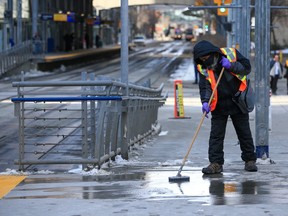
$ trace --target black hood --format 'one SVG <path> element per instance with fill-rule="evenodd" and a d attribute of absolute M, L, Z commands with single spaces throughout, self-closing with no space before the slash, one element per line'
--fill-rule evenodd
<path fill-rule="evenodd" d="M 205 56 L 211 53 L 221 53 L 219 54 L 223 55 L 219 47 L 214 46 L 213 44 L 208 41 L 204 40 L 200 41 L 201 42 L 196 43 L 193 50 L 194 60 L 196 64 L 201 64 L 199 57 Z"/>

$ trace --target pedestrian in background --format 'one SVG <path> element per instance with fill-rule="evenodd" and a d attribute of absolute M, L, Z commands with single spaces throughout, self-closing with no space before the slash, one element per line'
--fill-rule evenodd
<path fill-rule="evenodd" d="M 285 79 L 286 77 L 287 94 L 288 96 L 288 58 L 285 63 L 285 67 L 286 71 L 284 77 Z"/>
<path fill-rule="evenodd" d="M 276 54 L 273 59 L 273 60 L 270 61 L 270 87 L 273 95 L 277 95 L 277 87 L 278 79 L 281 79 L 283 74 L 283 67 L 281 63 L 279 61 L 279 55 Z"/>
<path fill-rule="evenodd" d="M 95 44 L 96 48 L 98 48 L 102 47 L 102 42 L 100 36 L 97 34 L 95 38 Z"/>
<path fill-rule="evenodd" d="M 42 53 L 42 39 L 39 33 L 37 32 L 35 32 L 32 39 L 33 43 L 33 54 L 38 54 Z"/>
<path fill-rule="evenodd" d="M 242 90 L 246 88 L 246 77 L 251 71 L 250 61 L 246 58 L 237 50 L 233 48 L 218 48 L 208 41 L 203 40 L 196 44 L 193 51 L 194 57 L 194 61 L 197 66 L 198 73 L 200 71 L 199 87 L 203 113 L 206 112 L 207 116 L 210 111 L 212 115 L 211 122 L 211 129 L 210 133 L 208 153 L 210 164 L 201 170 L 205 174 L 214 174 L 223 172 L 224 156 L 224 141 L 228 117 L 230 117 L 237 134 L 238 139 L 240 143 L 241 157 L 245 164 L 244 169 L 247 171 L 253 172 L 257 171 L 255 149 L 249 123 L 249 112 L 243 113 L 233 101 L 232 98 L 240 89 Z M 224 73 L 215 92 L 212 102 L 210 105 L 208 103 L 219 76 L 223 67 L 225 68 Z"/>
<path fill-rule="evenodd" d="M 86 48 L 87 49 L 91 48 L 90 47 L 90 38 L 88 32 L 86 32 L 84 37 Z"/>

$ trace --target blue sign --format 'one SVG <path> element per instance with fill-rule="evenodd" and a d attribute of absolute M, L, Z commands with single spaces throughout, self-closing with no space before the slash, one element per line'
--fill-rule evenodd
<path fill-rule="evenodd" d="M 53 20 L 53 14 L 41 14 L 40 18 L 42 18 L 40 19 L 44 21 Z"/>
<path fill-rule="evenodd" d="M 94 23 L 94 25 L 100 25 L 101 24 L 101 20 L 100 16 L 96 16 Z"/>
<path fill-rule="evenodd" d="M 74 11 L 73 13 L 71 13 L 67 14 L 67 22 L 72 22 L 72 23 L 76 22 L 75 15 Z"/>

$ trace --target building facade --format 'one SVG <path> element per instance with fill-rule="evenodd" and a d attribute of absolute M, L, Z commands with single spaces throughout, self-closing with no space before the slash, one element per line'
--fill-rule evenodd
<path fill-rule="evenodd" d="M 0 50 L 9 48 L 11 39 L 16 44 L 20 43 L 27 40 L 32 40 L 34 35 L 36 34 L 40 36 L 44 46 L 45 50 L 52 51 L 64 51 L 67 47 L 67 35 L 71 35 L 73 38 L 72 48 L 75 49 L 85 46 L 92 46 L 93 42 L 92 35 L 95 17 L 95 11 L 93 8 L 93 0 L 42 0 L 2 0 L 0 3 Z"/>

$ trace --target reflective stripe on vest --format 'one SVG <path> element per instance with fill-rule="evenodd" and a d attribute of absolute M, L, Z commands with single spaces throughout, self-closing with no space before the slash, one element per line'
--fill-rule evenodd
<path fill-rule="evenodd" d="M 197 70 L 203 75 L 206 77 L 206 81 L 207 79 L 210 83 L 212 90 L 216 87 L 216 81 L 213 70 L 210 70 L 202 69 L 202 65 L 198 64 L 197 66 Z M 214 93 L 213 97 L 210 104 L 210 110 L 213 111 L 216 107 L 217 102 L 218 98 L 218 96 L 217 89 Z"/>
<path fill-rule="evenodd" d="M 207 79 L 210 83 L 212 90 L 216 87 L 216 81 L 213 70 L 208 70 L 202 69 L 202 65 L 198 64 L 197 66 L 197 70 L 203 75 L 206 77 L 206 81 Z M 235 62 L 237 61 L 236 52 L 235 48 L 220 48 L 221 52 L 225 55 L 226 55 L 228 60 L 231 62 Z M 246 82 L 246 75 L 238 75 L 232 72 L 229 72 L 233 75 L 238 78 L 241 82 L 239 89 L 239 91 L 243 91 L 245 90 L 247 85 Z M 214 94 L 213 98 L 210 105 L 211 111 L 213 111 L 216 107 L 218 99 L 217 89 Z"/>
<path fill-rule="evenodd" d="M 235 48 L 220 48 L 220 49 L 224 55 L 226 55 L 228 60 L 231 62 L 236 62 L 237 60 L 236 56 L 236 52 Z M 231 74 L 237 77 L 241 82 L 239 89 L 239 91 L 243 91 L 245 90 L 247 85 L 246 82 L 246 75 L 242 75 L 234 74 L 232 71 Z"/>
<path fill-rule="evenodd" d="M 228 60 L 231 62 L 236 62 L 237 58 L 236 60 L 236 50 L 233 48 L 220 48 L 220 49 L 224 55 L 226 55 Z"/>

